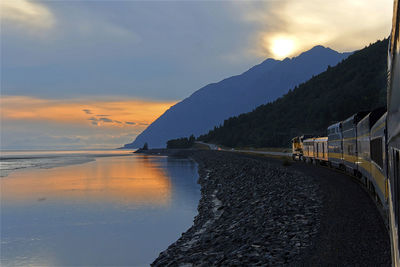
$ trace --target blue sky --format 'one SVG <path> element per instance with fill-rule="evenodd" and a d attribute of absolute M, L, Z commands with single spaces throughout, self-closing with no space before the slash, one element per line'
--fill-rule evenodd
<path fill-rule="evenodd" d="M 44 97 L 70 97 L 78 95 L 115 95 L 176 100 L 184 97 L 205 84 L 242 71 L 260 60 L 253 56 L 239 60 L 232 60 L 235 54 L 248 45 L 246 36 L 252 26 L 241 22 L 233 14 L 233 8 L 222 2 L 186 2 L 76 1 L 50 1 L 39 3 L 51 13 L 48 24 L 41 27 L 22 23 L 18 25 L 6 20 L 3 27 L 2 50 L 3 75 L 2 86 L 4 94 L 37 96 Z"/>
<path fill-rule="evenodd" d="M 48 1 L 2 0 L 1 5 L 1 95 L 5 112 L 2 112 L 2 148 L 26 147 L 34 142 L 39 147 L 44 144 L 56 147 L 72 146 L 76 148 L 96 146 L 97 143 L 112 146 L 129 142 L 168 107 L 205 85 L 242 72 L 269 57 L 279 58 L 294 56 L 316 45 L 321 44 L 342 52 L 356 50 L 389 35 L 392 9 L 391 0 L 352 0 L 327 1 L 323 0 L 280 1 Z M 99 107 L 94 102 L 103 103 L 105 107 L 112 107 L 104 102 L 123 102 L 142 103 L 131 107 L 130 111 L 113 112 L 114 120 L 126 119 L 127 114 L 137 114 L 133 109 L 147 103 L 157 107 L 148 112 L 148 119 L 142 115 L 132 115 L 132 125 L 124 127 L 116 125 L 93 125 L 82 111 L 82 119 L 87 124 L 53 120 L 41 115 L 45 111 L 31 108 L 22 115 L 9 117 L 12 110 L 16 115 L 15 101 L 20 101 L 18 106 L 22 109 L 30 103 L 38 101 L 52 109 L 55 104 L 63 100 L 70 109 L 81 109 L 86 101 L 89 108 Z M 27 126 L 32 130 L 32 137 L 24 138 Z M 90 137 L 96 134 L 102 137 L 95 144 Z M 74 114 L 78 111 L 65 108 L 65 112 Z"/>

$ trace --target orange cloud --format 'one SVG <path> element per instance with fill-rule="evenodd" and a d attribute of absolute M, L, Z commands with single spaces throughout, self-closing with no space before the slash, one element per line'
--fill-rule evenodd
<path fill-rule="evenodd" d="M 75 99 L 64 100 L 50 99 L 43 99 L 25 96 L 4 96 L 0 99 L 1 113 L 1 121 L 47 121 L 53 123 L 87 125 L 93 127 L 143 127 L 150 124 L 176 102 L 172 102 L 152 101 L 136 99 L 112 100 L 107 101 L 103 100 Z"/>

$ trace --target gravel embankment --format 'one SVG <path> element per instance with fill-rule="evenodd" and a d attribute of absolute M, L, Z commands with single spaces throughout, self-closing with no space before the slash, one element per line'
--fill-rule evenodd
<path fill-rule="evenodd" d="M 199 163 L 200 184 L 202 194 L 193 226 L 188 230 L 153 262 L 151 266 L 196 266 L 307 265 L 390 265 L 390 248 L 389 239 L 380 216 L 373 203 L 365 191 L 347 176 L 321 167 L 309 166 L 303 163 L 295 163 L 288 167 L 283 166 L 279 160 L 218 151 L 175 151 L 167 153 L 191 157 Z"/>

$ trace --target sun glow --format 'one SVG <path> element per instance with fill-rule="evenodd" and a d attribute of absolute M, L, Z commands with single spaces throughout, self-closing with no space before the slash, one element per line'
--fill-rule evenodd
<path fill-rule="evenodd" d="M 52 12 L 44 5 L 39 3 L 26 0 L 14 0 L 10 1 L 2 1 L 0 6 L 1 10 L 1 18 L 10 21 L 13 25 L 18 24 L 25 29 L 28 27 L 32 29 L 48 29 L 52 27 L 55 22 L 55 18 Z"/>
<path fill-rule="evenodd" d="M 293 39 L 287 38 L 277 38 L 273 40 L 271 46 L 271 50 L 275 57 L 279 58 L 283 58 L 286 57 L 292 53 L 294 49 L 294 43 Z"/>

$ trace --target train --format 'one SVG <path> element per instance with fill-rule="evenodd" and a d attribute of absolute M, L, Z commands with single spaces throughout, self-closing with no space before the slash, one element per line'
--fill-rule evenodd
<path fill-rule="evenodd" d="M 389 42 L 388 57 L 387 106 L 370 111 L 361 111 L 339 122 L 334 123 L 327 128 L 327 135 L 315 137 L 306 135 L 299 136 L 292 138 L 292 156 L 294 160 L 301 160 L 340 169 L 358 178 L 363 185 L 370 191 L 375 200 L 382 209 L 388 227 L 391 243 L 392 266 L 400 266 L 400 254 L 399 247 L 400 233 L 399 229 L 400 213 L 400 69 L 399 50 L 400 52 L 399 29 L 400 17 L 399 0 L 394 0 L 392 28 Z"/>

